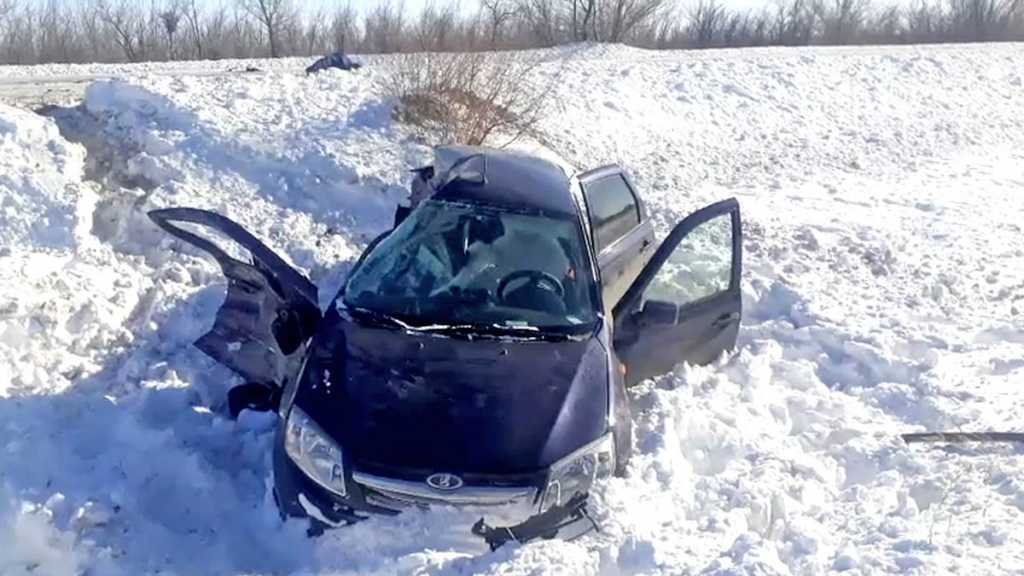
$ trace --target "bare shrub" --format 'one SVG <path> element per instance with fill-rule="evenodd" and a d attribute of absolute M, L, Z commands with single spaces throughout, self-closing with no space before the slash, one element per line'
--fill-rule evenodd
<path fill-rule="evenodd" d="M 455 143 L 473 145 L 489 144 L 496 145 L 495 140 L 504 139 L 499 147 L 506 146 L 533 129 L 541 116 L 557 74 L 543 88 L 523 82 L 523 78 L 535 70 L 540 62 L 534 55 L 520 53 L 416 53 L 400 55 L 390 62 L 384 82 L 387 93 L 397 99 L 395 114 L 398 121 L 416 127 L 427 141 L 434 145 Z"/>

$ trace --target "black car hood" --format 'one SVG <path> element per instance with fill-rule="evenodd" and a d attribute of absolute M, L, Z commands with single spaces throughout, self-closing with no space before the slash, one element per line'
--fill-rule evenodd
<path fill-rule="evenodd" d="M 501 474 L 527 473 L 541 469 L 589 441 L 596 439 L 607 429 L 607 356 L 597 337 L 565 341 L 511 341 L 457 338 L 360 324 L 331 311 L 321 327 L 295 402 L 342 445 L 347 460 L 363 467 L 402 471 Z"/>

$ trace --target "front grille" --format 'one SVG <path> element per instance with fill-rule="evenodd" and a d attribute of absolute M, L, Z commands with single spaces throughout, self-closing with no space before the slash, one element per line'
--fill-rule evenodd
<path fill-rule="evenodd" d="M 533 486 L 484 486 L 466 485 L 450 491 L 436 489 L 424 483 L 378 476 L 354 471 L 352 479 L 361 486 L 368 502 L 376 505 L 394 509 L 415 506 L 444 505 L 465 506 L 486 506 L 529 505 L 536 501 L 537 488 Z"/>
<path fill-rule="evenodd" d="M 533 471 L 519 472 L 484 473 L 459 470 L 459 477 L 469 486 L 519 487 L 544 485 L 546 481 L 547 469 L 538 469 Z M 405 466 L 399 466 L 360 458 L 352 461 L 352 468 L 365 475 L 388 479 L 398 479 L 421 483 L 426 478 L 439 470 L 435 468 L 421 468 Z"/>

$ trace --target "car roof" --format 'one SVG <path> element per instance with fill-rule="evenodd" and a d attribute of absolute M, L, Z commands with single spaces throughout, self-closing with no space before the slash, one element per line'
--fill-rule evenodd
<path fill-rule="evenodd" d="M 515 209 L 532 209 L 550 214 L 576 218 L 578 213 L 576 204 L 570 190 L 569 178 L 561 167 L 547 160 L 534 156 L 511 151 L 469 146 L 445 146 L 435 149 L 435 198 L 442 200 L 477 202 Z"/>

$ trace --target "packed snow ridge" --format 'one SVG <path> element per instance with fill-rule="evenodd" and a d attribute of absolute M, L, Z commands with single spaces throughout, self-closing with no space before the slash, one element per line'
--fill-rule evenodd
<path fill-rule="evenodd" d="M 89 86 L 80 107 L 33 112 L 0 105 L 0 574 L 566 574 L 1013 573 L 1024 565 L 1024 452 L 1011 446 L 907 447 L 897 434 L 934 429 L 1019 431 L 1024 422 L 1024 75 L 1024 45 L 651 52 L 618 47 L 589 47 L 574 52 L 556 51 L 524 82 L 558 82 L 540 133 L 545 144 L 581 168 L 617 161 L 632 171 L 663 232 L 688 211 L 727 196 L 739 197 L 745 221 L 744 321 L 737 350 L 711 367 L 683 367 L 633 390 L 638 454 L 626 478 L 613 480 L 596 494 L 595 512 L 603 530 L 573 542 L 549 541 L 486 553 L 466 549 L 444 529 L 455 512 L 441 510 L 372 520 L 310 540 L 300 522 L 281 523 L 267 489 L 274 417 L 246 412 L 236 423 L 225 416 L 225 391 L 238 380 L 189 345 L 209 327 L 226 288 L 214 262 L 171 241 L 144 218 L 145 210 L 174 204 L 215 209 L 240 222 L 310 276 L 329 300 L 367 241 L 388 225 L 394 204 L 404 196 L 407 172 L 430 151 L 390 118 L 392 102 L 379 88 L 386 57 L 357 72 L 302 76 L 302 61 L 274 65 L 257 74 L 213 74 L 218 68 L 123 67 L 59 73 L 111 75 Z M 6 77 L 44 76 L 54 71 L 7 69 Z"/>

